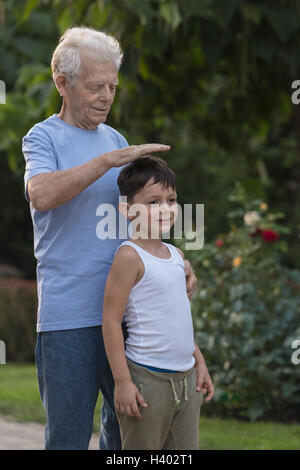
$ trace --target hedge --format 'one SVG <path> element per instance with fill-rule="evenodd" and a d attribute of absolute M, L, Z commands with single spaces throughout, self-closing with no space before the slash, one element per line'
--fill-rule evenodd
<path fill-rule="evenodd" d="M 0 278 L 0 339 L 6 343 L 6 362 L 34 362 L 34 353 L 36 338 L 36 324 L 37 302 L 36 282 L 34 281 L 12 278 Z"/>

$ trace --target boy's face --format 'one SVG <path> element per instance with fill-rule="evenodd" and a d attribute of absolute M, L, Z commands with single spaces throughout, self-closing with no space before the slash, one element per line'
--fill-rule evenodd
<path fill-rule="evenodd" d="M 134 196 L 133 203 L 129 205 L 128 215 L 137 215 L 140 222 L 139 232 L 148 236 L 145 238 L 153 238 L 153 235 L 158 234 L 159 236 L 163 233 L 168 232 L 174 223 L 178 214 L 177 201 L 177 193 L 170 187 L 166 188 L 160 183 L 153 184 L 153 179 L 150 179 L 141 191 Z M 138 205 L 140 205 L 140 211 Z"/>

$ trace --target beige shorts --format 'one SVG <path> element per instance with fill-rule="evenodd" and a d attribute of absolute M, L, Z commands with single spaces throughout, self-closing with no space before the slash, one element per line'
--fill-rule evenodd
<path fill-rule="evenodd" d="M 141 419 L 117 412 L 120 428 L 122 443 L 122 450 L 198 450 L 199 440 L 199 426 L 200 408 L 203 401 L 203 391 L 196 391 L 196 372 L 195 367 L 185 372 L 171 373 L 165 373 L 151 370 L 135 364 L 127 358 L 127 362 L 132 380 L 142 395 L 148 406 L 147 408 L 140 408 Z"/>

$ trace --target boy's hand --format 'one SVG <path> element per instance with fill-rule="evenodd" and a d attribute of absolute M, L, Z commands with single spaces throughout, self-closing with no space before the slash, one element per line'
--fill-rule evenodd
<path fill-rule="evenodd" d="M 142 407 L 146 407 L 148 406 L 145 402 L 142 396 L 132 381 L 117 383 L 115 385 L 114 397 L 115 411 L 125 414 L 129 416 L 134 416 L 140 419 L 141 415 L 138 407 L 138 403 Z"/>

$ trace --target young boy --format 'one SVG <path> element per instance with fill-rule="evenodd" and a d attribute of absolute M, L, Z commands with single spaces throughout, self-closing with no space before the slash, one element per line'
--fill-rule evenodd
<path fill-rule="evenodd" d="M 177 211 L 175 175 L 161 158 L 147 156 L 132 162 L 121 171 L 118 180 L 121 195 L 127 196 L 127 202 L 119 203 L 119 210 L 128 217 L 134 204 L 140 204 L 139 224 L 133 231 L 132 236 L 117 248 L 106 283 L 102 324 L 105 347 L 115 382 L 114 403 L 120 426 L 123 450 L 142 449 L 158 450 L 162 449 L 189 450 L 198 449 L 198 434 L 200 407 L 204 396 L 200 389 L 196 390 L 197 376 L 195 366 L 196 349 L 200 352 L 195 346 L 190 304 L 186 290 L 183 253 L 173 245 L 161 241 L 161 235 L 174 224 Z M 128 333 L 125 352 L 122 330 L 122 320 L 126 323 Z"/>

